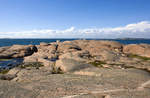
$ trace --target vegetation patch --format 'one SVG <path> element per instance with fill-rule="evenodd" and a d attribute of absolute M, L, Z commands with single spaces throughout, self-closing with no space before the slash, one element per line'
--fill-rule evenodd
<path fill-rule="evenodd" d="M 148 57 L 141 56 L 134 54 L 129 54 L 128 57 L 131 58 L 136 58 L 140 59 L 144 61 L 146 61 L 150 60 L 150 58 Z"/>
<path fill-rule="evenodd" d="M 120 64 L 112 63 L 108 65 L 112 65 L 113 67 L 113 65 L 116 66 L 122 66 L 124 64 Z"/>
<path fill-rule="evenodd" d="M 0 59 L 0 61 L 9 61 L 11 59 Z"/>
<path fill-rule="evenodd" d="M 0 74 L 7 74 L 9 71 L 9 69 L 1 69 L 0 72 Z"/>
<path fill-rule="evenodd" d="M 39 67 L 43 67 L 44 65 L 42 63 L 38 62 L 33 62 L 29 63 L 25 63 L 21 65 L 18 66 L 21 68 L 34 67 L 38 69 Z"/>
<path fill-rule="evenodd" d="M 150 73 L 150 70 L 147 68 L 140 68 L 132 66 L 124 66 L 125 69 L 132 68 L 142 70 L 147 72 Z"/>
<path fill-rule="evenodd" d="M 97 61 L 97 60 L 93 62 L 88 63 L 91 64 L 96 67 L 102 67 L 103 64 L 108 64 L 106 62 L 102 61 Z"/>
<path fill-rule="evenodd" d="M 60 68 L 56 68 L 55 66 L 55 62 L 52 67 L 52 74 L 64 74 L 64 73 Z"/>

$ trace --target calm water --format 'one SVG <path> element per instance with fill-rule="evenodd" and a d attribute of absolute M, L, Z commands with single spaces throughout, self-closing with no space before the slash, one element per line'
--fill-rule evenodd
<path fill-rule="evenodd" d="M 37 45 L 41 42 L 48 42 L 46 43 L 55 42 L 57 40 L 63 41 L 70 40 L 77 40 L 75 39 L 0 39 L 0 47 L 5 46 L 10 46 L 14 44 L 28 45 L 29 44 Z M 108 40 L 117 41 L 123 44 L 136 44 L 143 43 L 150 44 L 150 39 L 145 39 L 131 40 L 118 40 L 106 39 Z M 95 39 L 98 40 L 102 40 L 100 39 Z M 91 40 L 90 38 L 89 40 Z"/>

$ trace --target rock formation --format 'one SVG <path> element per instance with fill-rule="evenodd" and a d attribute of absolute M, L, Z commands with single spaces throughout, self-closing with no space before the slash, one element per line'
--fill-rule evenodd
<path fill-rule="evenodd" d="M 37 52 L 37 48 L 33 45 L 12 45 L 14 46 L 6 47 L 0 47 L 0 59 L 13 58 L 19 58 L 31 55 L 35 52 Z"/>
<path fill-rule="evenodd" d="M 123 49 L 123 52 L 127 53 L 136 54 L 141 56 L 150 57 L 150 45 L 146 44 L 138 44 L 140 45 L 135 44 L 131 44 L 129 45 L 125 45 Z"/>
<path fill-rule="evenodd" d="M 1 98 L 9 98 L 13 96 L 15 98 L 77 98 L 149 98 L 150 96 L 150 49 L 150 45 L 146 44 L 136 44 L 124 45 L 117 42 L 112 41 L 80 40 L 76 40 L 72 41 L 59 42 L 47 43 L 40 43 L 40 45 L 32 46 L 34 45 L 16 45 L 8 47 L 0 47 L 0 58 L 17 58 L 24 57 L 24 63 L 17 67 L 12 69 L 7 73 L 4 71 L 5 74 L 0 74 L 0 94 Z"/>

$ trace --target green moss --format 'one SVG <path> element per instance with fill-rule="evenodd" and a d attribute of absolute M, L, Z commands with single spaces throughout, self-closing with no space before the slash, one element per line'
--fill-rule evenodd
<path fill-rule="evenodd" d="M 136 58 L 140 59 L 144 61 L 146 61 L 150 60 L 150 58 L 148 57 L 141 56 L 134 54 L 129 54 L 128 57 L 131 58 Z"/>
<path fill-rule="evenodd" d="M 9 69 L 2 69 L 4 70 L 0 70 L 0 74 L 7 74 L 9 71 Z"/>
<path fill-rule="evenodd" d="M 11 59 L 9 59 L 0 59 L 0 61 L 7 61 Z"/>
<path fill-rule="evenodd" d="M 43 67 L 44 65 L 42 63 L 38 62 L 33 62 L 31 63 L 26 63 L 19 66 L 21 68 L 33 67 L 40 68 L 38 67 Z"/>
<path fill-rule="evenodd" d="M 113 63 L 108 65 L 113 65 L 120 66 L 124 64 L 119 64 Z"/>
<path fill-rule="evenodd" d="M 91 64 L 96 67 L 102 67 L 103 64 L 106 64 L 106 62 L 102 61 L 96 61 L 88 63 Z"/>

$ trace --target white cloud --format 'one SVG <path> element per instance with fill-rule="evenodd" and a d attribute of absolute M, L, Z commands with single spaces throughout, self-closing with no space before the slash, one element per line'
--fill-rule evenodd
<path fill-rule="evenodd" d="M 73 27 L 63 30 L 54 30 L 50 29 L 40 30 L 32 30 L 28 31 L 14 32 L 0 32 L 0 38 L 114 38 L 131 37 L 139 37 L 150 38 L 150 22 L 148 21 L 142 21 L 142 22 L 131 24 L 125 25 L 127 26 L 112 28 L 95 28 L 79 29 L 75 29 L 75 27 Z"/>

